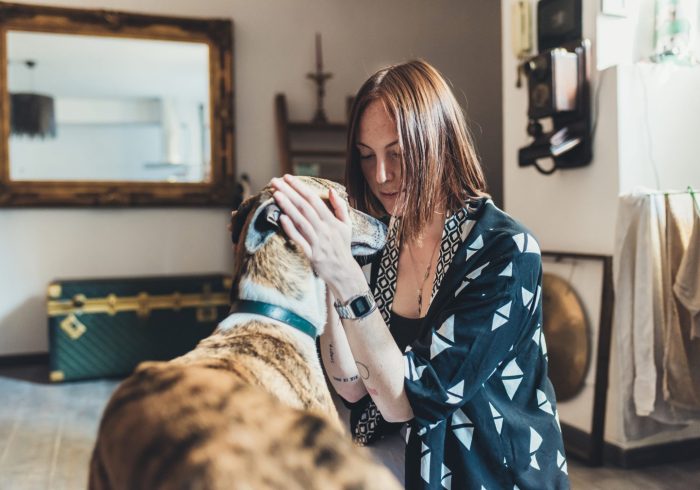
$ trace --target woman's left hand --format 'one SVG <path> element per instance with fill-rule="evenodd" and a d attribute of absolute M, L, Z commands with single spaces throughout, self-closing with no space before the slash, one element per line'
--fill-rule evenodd
<path fill-rule="evenodd" d="M 283 178 L 273 178 L 271 183 L 275 190 L 273 197 L 283 213 L 279 218 L 283 229 L 290 239 L 298 245 L 309 259 L 316 273 L 333 289 L 342 282 L 349 268 L 355 265 L 351 252 L 352 227 L 347 204 L 334 189 L 330 189 L 329 198 L 333 211 L 328 208 L 316 191 L 312 189 L 296 178 L 286 174 Z"/>

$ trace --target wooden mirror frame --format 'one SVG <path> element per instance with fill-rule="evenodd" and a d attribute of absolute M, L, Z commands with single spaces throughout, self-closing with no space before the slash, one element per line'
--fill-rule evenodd
<path fill-rule="evenodd" d="M 0 207 L 55 206 L 212 206 L 229 205 L 234 201 L 236 192 L 234 155 L 232 21 L 223 19 L 199 19 L 155 16 L 104 10 L 89 10 L 38 6 L 0 2 L 0 138 Z M 9 143 L 10 131 L 10 112 L 7 82 L 7 34 L 9 30 L 118 37 L 207 43 L 209 47 L 209 96 L 211 120 L 211 181 L 198 183 L 183 183 L 123 181 L 14 181 L 10 179 Z"/>

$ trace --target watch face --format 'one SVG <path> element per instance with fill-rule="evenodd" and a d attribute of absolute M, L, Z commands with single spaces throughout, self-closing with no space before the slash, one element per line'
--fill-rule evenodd
<path fill-rule="evenodd" d="M 350 307 L 352 310 L 355 316 L 362 316 L 369 311 L 370 307 L 368 300 L 364 297 L 359 297 L 350 303 Z"/>

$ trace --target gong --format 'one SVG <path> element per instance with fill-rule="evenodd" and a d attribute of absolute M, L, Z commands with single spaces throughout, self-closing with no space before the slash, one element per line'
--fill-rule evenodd
<path fill-rule="evenodd" d="M 549 366 L 548 373 L 555 390 L 557 401 L 563 401 L 573 398 L 583 387 L 589 367 L 591 348 L 589 328 L 581 301 L 570 283 L 557 275 L 545 273 L 543 277 L 543 331 L 547 345 L 548 361 Z"/>

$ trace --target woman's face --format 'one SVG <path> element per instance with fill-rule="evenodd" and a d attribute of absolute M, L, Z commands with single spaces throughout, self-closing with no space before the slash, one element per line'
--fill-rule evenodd
<path fill-rule="evenodd" d="M 365 179 L 372 193 L 381 203 L 386 211 L 393 215 L 395 206 L 400 196 L 401 186 L 402 158 L 399 143 L 399 139 L 396 124 L 384 107 L 381 101 L 375 100 L 368 105 L 362 115 L 359 123 L 358 134 L 355 144 L 360 156 L 361 168 Z"/>

